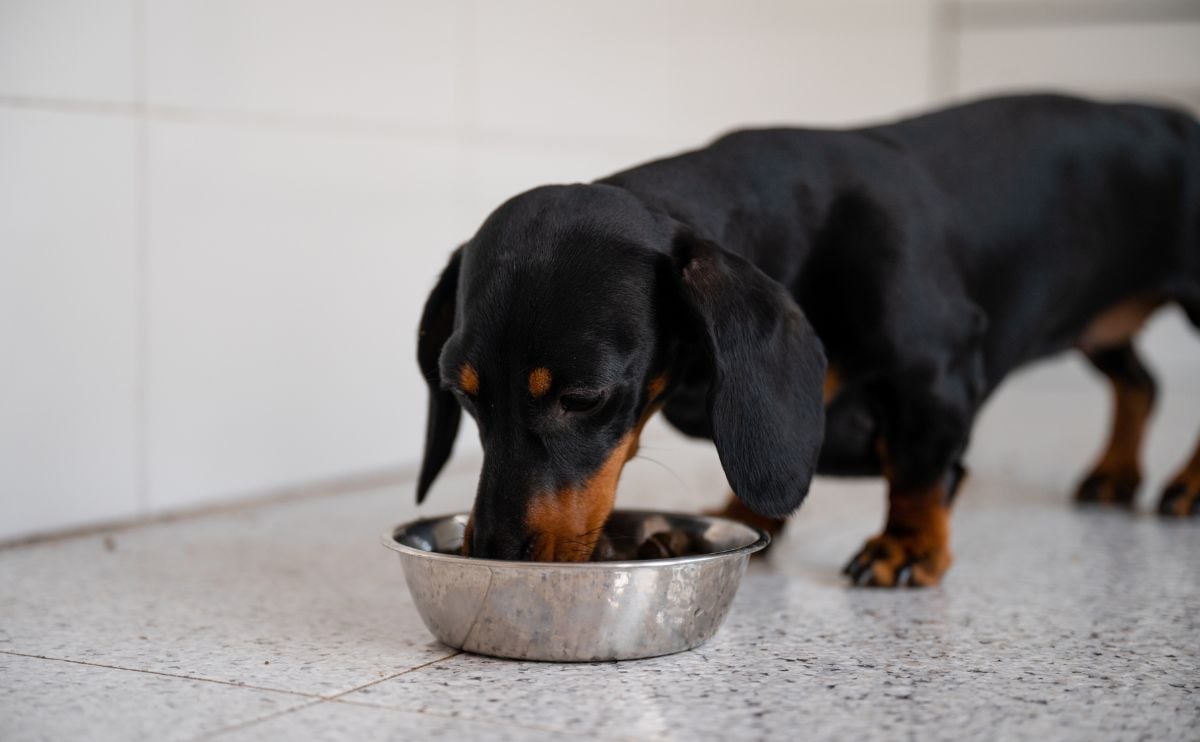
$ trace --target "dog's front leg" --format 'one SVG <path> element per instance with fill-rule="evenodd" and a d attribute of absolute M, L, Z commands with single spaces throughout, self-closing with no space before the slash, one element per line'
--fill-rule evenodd
<path fill-rule="evenodd" d="M 951 507 L 963 469 L 957 464 L 937 483 L 916 487 L 903 487 L 889 481 L 889 511 L 883 532 L 868 541 L 846 567 L 846 572 L 856 584 L 887 587 L 923 587 L 936 585 L 953 561 L 949 543 Z"/>
<path fill-rule="evenodd" d="M 965 450 L 976 403 L 976 386 L 969 378 L 942 374 L 919 374 L 919 378 L 940 378 L 936 387 L 918 385 L 910 378 L 880 389 L 880 406 L 885 415 L 877 447 L 880 464 L 888 484 L 889 511 L 882 532 L 867 541 L 844 570 L 855 584 L 884 587 L 924 587 L 937 585 L 952 562 L 950 547 L 950 510 L 965 471 L 958 461 Z"/>

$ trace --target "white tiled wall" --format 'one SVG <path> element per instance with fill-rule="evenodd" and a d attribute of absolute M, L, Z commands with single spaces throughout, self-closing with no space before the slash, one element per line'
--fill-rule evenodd
<path fill-rule="evenodd" d="M 806 120 L 819 123 L 876 117 L 918 105 L 928 99 L 932 3 L 855 0 L 841 3 L 764 0 L 734 4 L 717 0 L 691 0 L 546 3 L 542 0 L 519 0 L 501 3 L 480 3 L 474 31 L 478 124 L 482 129 L 587 139 L 652 138 L 673 146 L 702 141 L 725 128 L 743 123 Z"/>
<path fill-rule="evenodd" d="M 299 117 L 386 121 L 434 129 L 456 127 L 459 70 L 464 11 L 470 5 L 462 2 L 363 0 L 348 2 L 313 0 L 154 0 L 146 3 L 147 95 L 152 104 L 191 109 L 287 114 Z"/>
<path fill-rule="evenodd" d="M 346 472 L 381 469 L 413 457 L 415 435 L 426 406 L 412 346 L 422 293 L 461 234 L 462 153 L 447 145 L 153 121 L 150 131 L 150 242 L 154 247 L 150 269 L 150 489 L 156 505 L 173 506 Z"/>
<path fill-rule="evenodd" d="M 137 95 L 135 70 L 138 48 L 136 0 L 0 0 L 0 94 L 67 101 L 110 102 L 132 103 Z"/>
<path fill-rule="evenodd" d="M 1169 0 L 1110 2 L 792 0 L 433 1 L 364 0 L 0 0 L 0 383 L 0 539 L 412 464 L 419 455 L 425 400 L 413 359 L 414 329 L 425 294 L 449 252 L 502 199 L 536 184 L 591 179 L 653 156 L 696 145 L 731 127 L 756 123 L 854 123 L 891 116 L 959 96 L 1018 85 L 1067 86 L 1102 95 L 1147 93 L 1200 104 L 1200 9 Z M 1200 350 L 1177 316 L 1156 324 L 1148 345 L 1176 377 L 1200 376 Z M 1030 384 L 1075 383 L 1082 371 L 1064 363 L 1029 377 Z M 473 448 L 468 428 L 459 449 Z"/>
<path fill-rule="evenodd" d="M 137 237 L 135 124 L 129 117 L 7 108 L 0 110 L 0 534 L 138 513 L 138 371 L 136 353 Z"/>
<path fill-rule="evenodd" d="M 957 40 L 961 61 L 960 85 L 969 89 L 982 91 L 1046 85 L 1046 69 L 1054 70 L 1053 85 L 1085 93 L 1104 95 L 1153 92 L 1165 95 L 1193 96 L 1198 92 L 1200 63 L 1200 23 L 1194 22 L 1150 23 L 1072 27 L 976 27 L 968 25 Z"/>

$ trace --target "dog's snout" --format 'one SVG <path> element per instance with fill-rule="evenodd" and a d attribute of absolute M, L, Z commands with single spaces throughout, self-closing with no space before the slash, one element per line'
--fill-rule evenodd
<path fill-rule="evenodd" d="M 510 536 L 504 533 L 502 529 L 496 529 L 480 528 L 476 526 L 471 533 L 470 555 L 478 558 L 517 561 L 531 559 L 537 540 L 535 536 Z"/>

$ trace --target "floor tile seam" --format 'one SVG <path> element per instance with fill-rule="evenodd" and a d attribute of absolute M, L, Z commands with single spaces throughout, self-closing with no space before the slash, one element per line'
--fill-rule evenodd
<path fill-rule="evenodd" d="M 122 666 L 63 657 L 59 657 L 0 649 L 0 654 L 52 662 L 60 662 L 96 668 L 145 674 L 165 678 L 212 683 L 230 687 L 296 696 L 324 701 L 327 697 L 321 694 L 273 687 L 255 685 L 201 676 Z"/>
<path fill-rule="evenodd" d="M 449 656 L 429 662 L 423 665 L 365 685 L 359 688 L 326 698 L 328 702 L 368 707 L 405 713 L 413 713 L 443 719 L 465 721 L 474 723 L 489 724 L 510 728 L 561 734 L 569 734 L 577 737 L 581 736 L 577 730 L 502 720 L 491 717 L 478 717 L 456 716 L 426 709 L 416 710 L 373 701 L 353 700 L 345 697 L 358 691 L 401 676 L 411 674 L 460 656 L 471 656 L 460 650 Z M 593 734 L 582 736 L 587 739 L 602 740 L 606 742 L 630 742 L 647 739 L 647 737 L 603 736 Z M 656 736 L 651 739 L 661 738 Z"/>
<path fill-rule="evenodd" d="M 337 698 L 328 700 L 332 703 L 353 706 L 366 707 L 403 713 L 417 714 L 434 718 L 490 725 L 506 728 L 569 735 L 578 738 L 601 740 L 605 742 L 629 742 L 648 739 L 647 737 L 605 736 L 594 734 L 580 734 L 578 730 L 500 719 L 488 716 L 475 716 L 453 715 L 439 708 L 434 710 L 403 708 L 385 703 Z M 649 739 L 659 739 L 659 737 L 650 737 Z"/>
<path fill-rule="evenodd" d="M 322 700 L 329 701 L 335 701 L 349 694 L 357 692 L 411 673 L 414 673 L 440 663 L 450 660 L 463 654 L 462 650 L 447 648 L 450 653 L 416 666 L 408 668 L 346 690 L 331 694 L 322 695 Z"/>
<path fill-rule="evenodd" d="M 335 703 L 346 703 L 338 699 L 346 695 L 430 666 L 453 658 L 461 654 L 461 650 L 453 650 L 452 653 L 415 667 L 406 669 L 338 693 L 313 697 L 311 702 L 299 705 L 292 708 L 278 711 L 205 733 L 195 738 L 194 741 L 213 739 L 244 729 L 319 705 Z"/>
<path fill-rule="evenodd" d="M 198 742 L 212 739 L 255 726 L 262 723 L 329 702 L 323 698 L 317 697 L 310 699 L 306 702 L 285 709 L 281 709 L 259 716 L 203 733 L 192 738 L 188 742 Z"/>

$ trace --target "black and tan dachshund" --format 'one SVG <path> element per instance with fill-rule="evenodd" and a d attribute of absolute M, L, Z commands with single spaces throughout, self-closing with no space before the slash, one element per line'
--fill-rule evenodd
<path fill-rule="evenodd" d="M 974 417 L 1006 374 L 1028 362 L 1071 348 L 1080 349 L 1115 389 L 1115 418 L 1108 448 L 1080 486 L 1076 499 L 1131 507 L 1139 481 L 1139 451 L 1156 384 L 1137 356 L 1131 340 L 1152 311 L 1174 302 L 1200 327 L 1200 124 L 1186 114 L 1161 108 L 1042 95 L 985 100 L 890 124 L 844 131 L 783 129 L 737 131 L 700 150 L 643 165 L 589 184 L 546 186 L 515 196 L 492 213 L 471 240 L 455 251 L 423 310 L 417 356 L 431 391 L 425 455 L 417 492 L 420 502 L 451 452 L 463 408 L 477 421 L 485 455 L 464 551 L 485 558 L 572 561 L 589 559 L 611 508 L 622 466 L 635 454 L 642 425 L 658 409 L 683 433 L 712 439 L 732 490 L 729 514 L 775 528 L 802 503 L 814 473 L 887 478 L 890 508 L 884 531 L 868 541 L 845 570 L 855 583 L 883 586 L 933 586 L 950 565 L 949 518 Z M 1163 492 L 1158 511 L 1175 517 L 1200 513 L 1200 450 Z"/>

